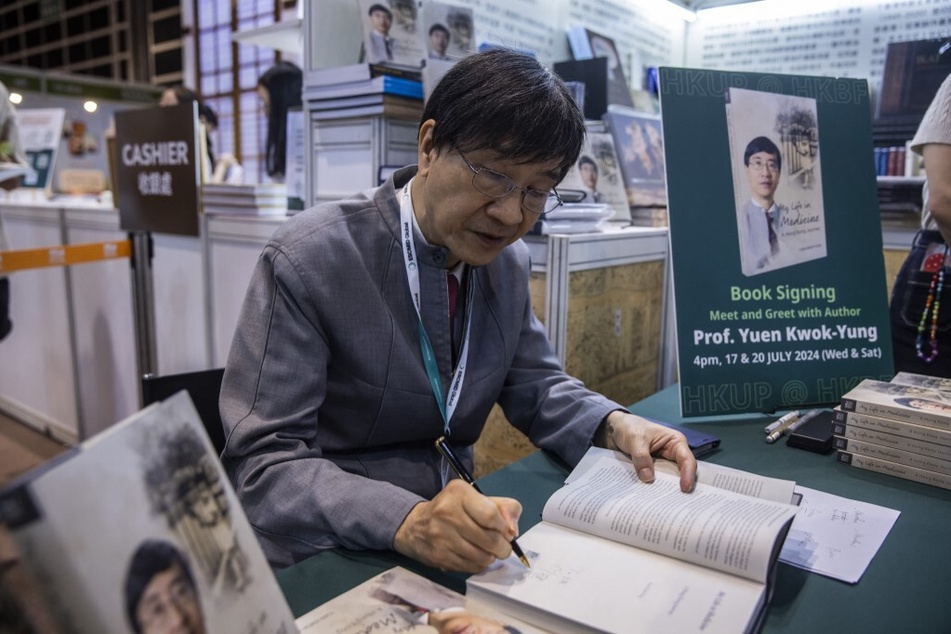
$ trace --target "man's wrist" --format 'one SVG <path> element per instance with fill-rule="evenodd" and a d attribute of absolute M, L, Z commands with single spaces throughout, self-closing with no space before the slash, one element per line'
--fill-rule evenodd
<path fill-rule="evenodd" d="M 613 438 L 614 424 L 612 420 L 612 415 L 619 412 L 623 414 L 624 410 L 617 409 L 610 412 L 604 417 L 595 432 L 592 438 L 592 445 L 603 448 L 612 449 L 618 448 Z"/>

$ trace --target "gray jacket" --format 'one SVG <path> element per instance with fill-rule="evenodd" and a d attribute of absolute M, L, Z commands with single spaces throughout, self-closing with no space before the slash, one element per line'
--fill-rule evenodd
<path fill-rule="evenodd" d="M 243 306 L 225 372 L 220 403 L 227 441 L 223 459 L 242 503 L 272 565 L 284 567 L 326 548 L 391 549 L 396 531 L 413 506 L 441 490 L 440 460 L 432 441 L 443 433 L 443 423 L 421 359 L 417 316 L 410 298 L 400 244 L 398 192 L 416 170 L 404 167 L 382 186 L 344 201 L 319 206 L 290 218 L 274 235 L 259 258 Z M 477 439 L 493 404 L 499 402 L 509 421 L 539 447 L 550 450 L 572 465 L 581 458 L 602 418 L 621 406 L 585 389 L 581 383 L 565 374 L 531 308 L 528 281 L 530 267 L 527 248 L 519 241 L 485 267 L 472 267 L 468 282 L 475 285 L 471 315 L 471 342 L 462 396 L 452 419 L 450 440 L 471 468 L 471 446 Z M 445 275 L 446 249 L 417 242 L 424 325 L 436 355 L 445 393 L 452 369 Z"/>

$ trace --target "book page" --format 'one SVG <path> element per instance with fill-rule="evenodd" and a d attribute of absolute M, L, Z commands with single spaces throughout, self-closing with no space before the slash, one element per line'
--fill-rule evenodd
<path fill-rule="evenodd" d="M 605 632 L 629 634 L 656 632 L 674 632 L 735 633 L 747 630 L 764 604 L 765 588 L 763 584 L 542 522 L 519 537 L 519 541 L 533 563 L 530 570 L 510 558 L 467 580 L 467 604 L 475 610 L 488 603 L 498 611 L 552 632 Z"/>
<path fill-rule="evenodd" d="M 791 504 L 795 495 L 796 481 L 769 477 L 725 466 L 703 461 L 698 461 L 697 482 L 753 497 Z M 630 459 L 621 452 L 596 447 L 592 447 L 565 480 L 566 484 L 575 480 L 588 468 L 596 465 L 602 460 L 611 459 L 630 464 Z M 655 469 L 679 478 L 679 468 L 675 462 L 661 458 L 654 461 Z"/>
<path fill-rule="evenodd" d="M 653 483 L 645 484 L 639 480 L 631 463 L 595 454 L 594 463 L 583 461 L 581 474 L 552 495 L 543 512 L 543 520 L 616 541 L 765 583 L 775 544 L 798 510 L 793 505 L 758 499 L 699 483 L 688 495 L 680 491 L 679 478 L 657 470 Z"/>

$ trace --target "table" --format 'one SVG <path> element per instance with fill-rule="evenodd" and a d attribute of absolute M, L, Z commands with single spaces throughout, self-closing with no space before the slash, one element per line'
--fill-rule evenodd
<path fill-rule="evenodd" d="M 677 384 L 631 406 L 633 412 L 669 422 L 698 426 L 722 438 L 721 448 L 705 460 L 773 477 L 795 480 L 800 485 L 902 511 L 900 517 L 858 584 L 851 585 L 780 563 L 774 593 L 762 632 L 951 632 L 951 491 L 835 463 L 834 454 L 822 455 L 784 446 L 784 441 L 766 445 L 763 429 L 775 416 L 752 414 L 683 419 L 679 415 Z M 466 575 L 438 572 L 394 553 L 334 550 L 321 553 L 276 574 L 295 617 L 393 566 L 401 565 L 463 593 Z M 518 499 L 524 507 L 520 528 L 524 532 L 538 521 L 545 501 L 562 483 L 569 469 L 542 452 L 537 452 L 480 480 L 480 486 L 487 495 L 506 495 Z"/>

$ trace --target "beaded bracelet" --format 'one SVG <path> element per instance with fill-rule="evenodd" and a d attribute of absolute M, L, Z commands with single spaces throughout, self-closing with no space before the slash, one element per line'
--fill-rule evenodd
<path fill-rule="evenodd" d="M 940 297 L 943 289 L 946 259 L 948 255 L 948 245 L 945 245 L 941 264 L 933 274 L 924 308 L 918 327 L 918 331 L 915 344 L 917 357 L 926 363 L 930 363 L 938 356 L 937 329 L 940 304 Z M 926 355 L 923 350 L 924 344 L 924 335 L 929 314 L 931 314 L 931 323 L 929 337 L 929 344 L 930 352 Z"/>

